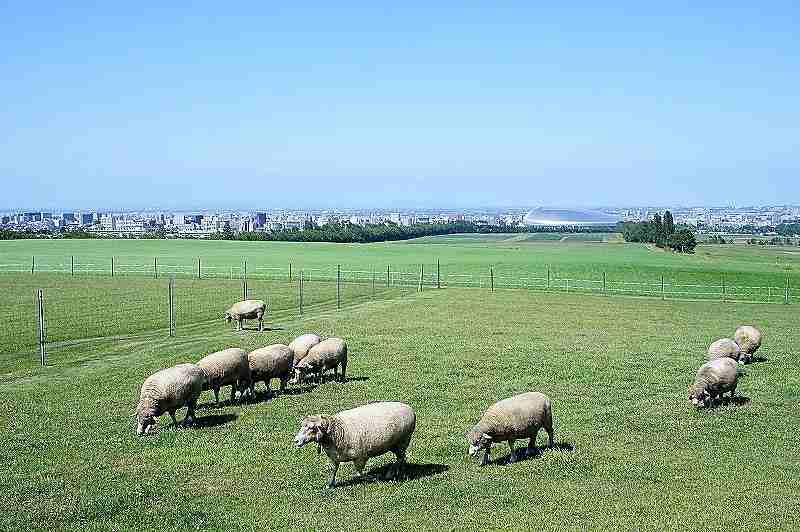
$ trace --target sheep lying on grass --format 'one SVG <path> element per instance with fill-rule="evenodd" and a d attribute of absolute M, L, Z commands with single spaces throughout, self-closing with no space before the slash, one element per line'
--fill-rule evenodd
<path fill-rule="evenodd" d="M 469 454 L 475 457 L 482 448 L 484 453 L 481 463 L 482 467 L 488 463 L 492 443 L 508 441 L 511 453 L 510 460 L 513 464 L 516 460 L 514 446 L 515 440 L 529 438 L 528 448 L 526 454 L 531 456 L 536 451 L 536 439 L 540 428 L 544 428 L 549 437 L 549 447 L 553 447 L 554 437 L 551 403 L 549 397 L 539 392 L 530 392 L 517 395 L 500 401 L 491 406 L 483 415 L 478 423 L 466 435 L 469 442 Z"/>
<path fill-rule="evenodd" d="M 302 385 L 307 375 L 314 374 L 317 381 L 321 382 L 325 372 L 330 369 L 334 370 L 335 379 L 344 382 L 346 379 L 346 369 L 348 361 L 348 350 L 345 341 L 339 338 L 328 338 L 311 348 L 306 356 L 298 363 L 296 362 L 294 367 L 295 377 L 292 382 L 296 382 Z M 338 371 L 339 364 L 341 367 L 341 378 L 339 378 Z"/>
<path fill-rule="evenodd" d="M 289 347 L 292 351 L 294 355 L 294 364 L 299 363 L 308 353 L 310 349 L 321 342 L 322 338 L 315 334 L 309 333 L 296 337 L 289 345 Z"/>
<path fill-rule="evenodd" d="M 317 415 L 306 417 L 303 421 L 300 429 L 295 438 L 295 444 L 298 449 L 311 442 L 316 442 L 320 449 L 324 449 L 333 465 L 333 471 L 327 487 L 334 488 L 339 464 L 345 462 L 353 462 L 358 476 L 362 475 L 368 459 L 392 452 L 397 459 L 393 476 L 399 472 L 406 460 L 406 452 L 416 426 L 416 414 L 409 405 L 399 402 L 376 402 L 341 412 L 333 416 Z"/>
<path fill-rule="evenodd" d="M 737 328 L 734 335 L 734 341 L 738 344 L 741 349 L 741 359 L 743 363 L 751 363 L 753 354 L 760 348 L 762 341 L 762 334 L 760 330 L 752 326 L 745 325 Z"/>
<path fill-rule="evenodd" d="M 734 396 L 738 380 L 738 365 L 733 359 L 725 357 L 708 361 L 698 369 L 694 383 L 689 389 L 689 400 L 698 408 L 712 403 L 716 398 L 721 398 L 724 393 L 729 391 L 731 399 Z"/>
<path fill-rule="evenodd" d="M 250 378 L 249 385 L 251 398 L 255 396 L 255 383 L 263 380 L 268 394 L 270 391 L 270 380 L 274 378 L 280 379 L 280 392 L 284 391 L 287 383 L 291 376 L 293 367 L 293 355 L 292 350 L 288 346 L 281 344 L 274 344 L 252 351 L 247 355 L 250 369 Z"/>
<path fill-rule="evenodd" d="M 231 348 L 209 354 L 197 363 L 205 375 L 205 380 L 202 390 L 213 389 L 215 404 L 219 404 L 219 391 L 223 386 L 231 385 L 231 402 L 234 402 L 238 385 L 241 390 L 251 382 L 248 356 L 244 350 L 237 348 Z"/>
<path fill-rule="evenodd" d="M 225 313 L 224 317 L 226 322 L 229 323 L 234 320 L 237 322 L 237 331 L 242 330 L 242 322 L 246 319 L 258 319 L 259 323 L 259 331 L 263 331 L 263 319 L 266 309 L 266 305 L 264 301 L 260 300 L 246 300 L 233 304 Z"/>
<path fill-rule="evenodd" d="M 175 426 L 177 427 L 176 410 L 185 406 L 189 408 L 182 424 L 187 425 L 194 420 L 196 404 L 205 381 L 205 375 L 202 369 L 194 364 L 181 364 L 171 368 L 160 370 L 146 379 L 142 385 L 140 392 L 140 398 L 136 412 L 138 424 L 137 429 L 137 435 L 148 434 L 156 422 L 156 418 L 166 412 L 170 415 Z"/>
<path fill-rule="evenodd" d="M 712 360 L 722 358 L 729 358 L 735 361 L 740 361 L 741 351 L 739 345 L 734 341 L 728 338 L 724 338 L 715 341 L 709 346 L 707 359 Z"/>

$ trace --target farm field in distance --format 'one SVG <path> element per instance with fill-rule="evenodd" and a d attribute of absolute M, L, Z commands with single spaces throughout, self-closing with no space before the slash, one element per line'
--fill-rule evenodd
<path fill-rule="evenodd" d="M 795 362 L 800 333 L 792 306 L 668 301 L 512 290 L 499 291 L 447 288 L 282 322 L 280 331 L 235 333 L 218 322 L 198 328 L 189 336 L 135 339 L 70 347 L 83 353 L 56 366 L 6 373 L 0 383 L 0 457 L 2 461 L 0 529 L 12 531 L 40 528 L 87 530 L 159 528 L 248 530 L 279 528 L 349 530 L 354 526 L 373 529 L 643 529 L 798 529 L 800 518 L 794 508 L 800 495 L 800 438 L 794 424 L 800 402 L 800 370 Z M 329 383 L 251 404 L 213 408 L 209 391 L 202 394 L 197 428 L 174 430 L 163 416 L 154 436 L 135 437 L 133 412 L 142 380 L 154 371 L 228 346 L 250 348 L 288 340 L 307 330 L 346 338 L 350 347 L 349 382 Z M 292 440 L 304 415 L 335 412 L 381 398 L 406 401 L 416 409 L 419 422 L 409 450 L 408 480 L 380 481 L 393 456 L 370 459 L 366 481 L 353 481 L 353 465 L 342 465 L 338 479 L 344 485 L 326 491 L 330 463 L 311 446 L 295 451 Z M 558 448 L 510 466 L 504 463 L 509 447 L 496 445 L 491 457 L 501 462 L 482 468 L 467 456 L 464 434 L 492 401 L 528 390 L 542 391 L 552 397 Z M 765 343 L 739 384 L 740 401 L 698 413 L 688 404 L 686 391 L 710 341 L 729 334 L 741 323 L 756 323 L 765 333 Z"/>

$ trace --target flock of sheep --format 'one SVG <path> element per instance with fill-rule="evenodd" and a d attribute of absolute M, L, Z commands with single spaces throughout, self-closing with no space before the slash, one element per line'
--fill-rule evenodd
<path fill-rule="evenodd" d="M 335 380 L 346 380 L 347 344 L 340 338 L 322 338 L 315 334 L 303 334 L 287 345 L 273 344 L 248 353 L 241 349 L 231 348 L 210 354 L 194 364 L 182 364 L 154 373 L 143 382 L 137 412 L 137 435 L 148 434 L 161 414 L 168 413 L 177 427 L 176 410 L 186 405 L 188 409 L 183 425 L 193 422 L 198 399 L 202 391 L 211 389 L 218 404 L 220 387 L 230 385 L 232 403 L 239 389 L 241 401 L 246 395 L 255 396 L 255 383 L 263 381 L 269 394 L 271 378 L 279 379 L 282 392 L 289 382 L 303 384 L 310 376 L 322 382 L 326 372 L 333 369 Z M 416 426 L 416 415 L 412 407 L 400 402 L 378 401 L 331 415 L 314 415 L 304 418 L 294 441 L 297 448 L 316 442 L 320 453 L 323 449 L 334 466 L 328 486 L 334 488 L 339 464 L 353 461 L 358 476 L 362 475 L 368 459 L 391 452 L 397 460 L 390 477 L 399 472 L 405 463 L 407 449 Z M 520 439 L 528 439 L 526 455 L 535 454 L 537 436 L 541 428 L 547 432 L 549 448 L 554 445 L 554 435 L 551 399 L 540 392 L 528 392 L 501 400 L 488 408 L 474 427 L 466 433 L 470 456 L 476 456 L 483 450 L 481 465 L 488 464 L 492 443 L 509 442 L 511 463 L 517 460 L 513 443 Z M 738 378 L 737 363 L 751 362 L 753 353 L 761 346 L 762 333 L 750 325 L 737 328 L 733 340 L 723 339 L 713 343 L 708 350 L 709 361 L 701 366 L 689 391 L 689 400 L 698 407 L 709 404 L 726 392 L 735 393 Z M 248 300 L 236 304 L 224 314 L 227 321 L 236 320 L 239 330 L 243 319 L 259 319 L 259 330 L 263 329 L 264 302 Z"/>
<path fill-rule="evenodd" d="M 717 340 L 709 346 L 707 355 L 709 360 L 698 369 L 694 383 L 689 389 L 689 400 L 698 408 L 722 399 L 724 393 L 728 392 L 733 399 L 738 382 L 738 365 L 750 363 L 754 354 L 762 344 L 762 332 L 751 325 L 737 327 L 733 339 L 725 338 Z"/>

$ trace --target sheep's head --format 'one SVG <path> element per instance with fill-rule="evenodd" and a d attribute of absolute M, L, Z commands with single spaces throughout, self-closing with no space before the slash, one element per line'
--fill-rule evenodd
<path fill-rule="evenodd" d="M 707 390 L 703 387 L 694 385 L 689 388 L 688 398 L 695 407 L 700 408 L 705 406 L 706 402 L 710 401 L 710 395 Z"/>
<path fill-rule="evenodd" d="M 473 430 L 466 433 L 466 437 L 469 443 L 469 448 L 468 452 L 470 456 L 476 456 L 480 450 L 490 447 L 492 442 L 492 437 L 488 434 Z"/>
<path fill-rule="evenodd" d="M 140 407 L 137 410 L 137 435 L 141 436 L 150 433 L 156 422 L 155 410 L 151 407 Z"/>
<path fill-rule="evenodd" d="M 316 415 L 306 417 L 303 421 L 294 441 L 297 448 L 301 448 L 308 443 L 313 442 L 320 443 L 323 438 L 327 433 L 329 425 L 329 419 L 325 416 Z"/>
<path fill-rule="evenodd" d="M 298 365 L 295 365 L 294 370 L 294 377 L 291 382 L 294 384 L 302 381 L 305 377 L 312 369 L 309 365 L 305 364 L 304 365 L 302 360 Z"/>
<path fill-rule="evenodd" d="M 227 323 L 231 323 L 232 319 L 233 319 L 232 316 L 229 312 L 225 312 L 224 317 L 225 322 Z"/>

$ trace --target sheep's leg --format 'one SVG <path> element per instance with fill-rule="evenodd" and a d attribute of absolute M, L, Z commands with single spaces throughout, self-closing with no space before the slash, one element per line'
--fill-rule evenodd
<path fill-rule="evenodd" d="M 177 428 L 178 424 L 175 414 L 175 410 L 170 410 L 169 413 L 170 417 L 171 417 L 173 422 L 173 426 Z"/>
<path fill-rule="evenodd" d="M 398 447 L 392 451 L 395 455 L 397 459 L 396 463 L 394 467 L 394 477 L 399 478 L 403 468 L 406 462 L 406 448 L 402 448 Z"/>
<path fill-rule="evenodd" d="M 263 332 L 263 316 L 259 316 L 259 332 Z"/>
<path fill-rule="evenodd" d="M 484 455 L 481 462 L 481 466 L 486 466 L 489 462 L 489 457 L 491 449 L 491 445 L 488 445 L 485 450 Z"/>
<path fill-rule="evenodd" d="M 217 405 L 218 407 L 219 401 L 219 388 L 213 388 L 213 391 L 215 399 L 215 405 Z"/>
<path fill-rule="evenodd" d="M 508 442 L 510 450 L 510 457 L 509 461 L 510 463 L 514 463 L 517 461 L 516 458 L 514 446 L 514 439 L 509 439 Z"/>
<path fill-rule="evenodd" d="M 270 380 L 271 380 L 268 376 L 264 381 L 266 389 L 266 395 L 269 396 L 271 392 L 270 385 Z"/>
<path fill-rule="evenodd" d="M 287 384 L 287 379 L 288 378 L 284 377 L 280 379 L 280 392 L 282 393 L 286 390 Z"/>
<path fill-rule="evenodd" d="M 231 397 L 230 402 L 232 405 L 235 401 L 235 399 L 237 388 L 235 383 L 234 382 L 231 386 Z"/>
<path fill-rule="evenodd" d="M 334 381 L 339 381 L 338 366 L 338 364 L 333 367 L 334 371 Z"/>
<path fill-rule="evenodd" d="M 183 421 L 183 426 L 188 426 L 194 422 L 195 418 L 196 400 L 193 400 L 188 403 L 187 413 Z"/>
<path fill-rule="evenodd" d="M 328 484 L 328 488 L 334 488 L 336 483 L 336 475 L 339 467 L 339 463 L 334 461 L 332 469 L 332 474 L 330 480 Z"/>
<path fill-rule="evenodd" d="M 353 463 L 356 470 L 356 474 L 358 477 L 362 477 L 364 473 L 365 465 L 366 467 L 367 458 L 362 458 L 358 459 L 354 459 Z"/>
<path fill-rule="evenodd" d="M 341 382 L 346 382 L 346 373 L 347 361 L 346 359 L 341 362 Z"/>
<path fill-rule="evenodd" d="M 548 434 L 549 440 L 548 445 L 549 449 L 554 447 L 554 429 L 551 424 L 549 427 L 545 427 L 546 430 Z"/>
<path fill-rule="evenodd" d="M 537 427 L 534 432 L 531 436 L 527 447 L 526 454 L 528 457 L 536 455 L 536 444 L 539 428 Z"/>

